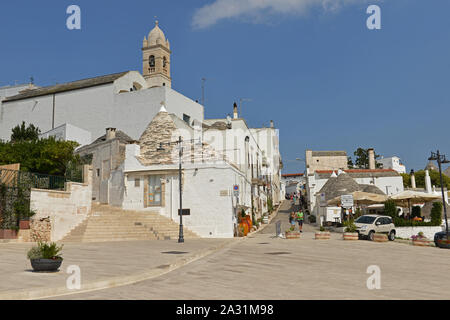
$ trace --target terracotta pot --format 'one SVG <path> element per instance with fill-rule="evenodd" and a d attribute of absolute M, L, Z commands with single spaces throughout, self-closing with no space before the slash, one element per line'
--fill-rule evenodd
<path fill-rule="evenodd" d="M 289 231 L 285 232 L 285 235 L 286 239 L 296 239 L 300 238 L 300 232 L 296 231 Z"/>
<path fill-rule="evenodd" d="M 373 236 L 373 241 L 376 242 L 388 242 L 388 238 L 387 234 L 379 233 L 375 233 Z"/>
<path fill-rule="evenodd" d="M 357 232 L 351 233 L 353 232 L 344 232 L 343 236 L 343 240 L 359 240 L 359 234 Z"/>
<path fill-rule="evenodd" d="M 240 229 L 242 227 L 244 231 L 243 230 L 243 235 L 246 236 L 247 236 L 247 235 L 249 231 L 249 227 L 247 221 L 243 220 L 239 225 Z"/>
<path fill-rule="evenodd" d="M 419 238 L 417 239 L 413 239 L 412 241 L 413 245 L 418 246 L 430 246 L 432 243 L 432 241 L 427 238 Z"/>
<path fill-rule="evenodd" d="M 30 220 L 20 220 L 19 223 L 19 228 L 23 230 L 31 229 L 30 228 Z"/>
<path fill-rule="evenodd" d="M 0 229 L 0 239 L 17 239 L 17 231 L 12 229 Z"/>
<path fill-rule="evenodd" d="M 320 240 L 329 240 L 330 238 L 330 232 L 328 231 L 316 231 L 315 234 L 315 239 Z"/>
<path fill-rule="evenodd" d="M 253 225 L 252 222 L 252 218 L 248 215 L 245 217 L 247 218 L 247 222 L 249 227 L 249 229 L 251 229 Z"/>

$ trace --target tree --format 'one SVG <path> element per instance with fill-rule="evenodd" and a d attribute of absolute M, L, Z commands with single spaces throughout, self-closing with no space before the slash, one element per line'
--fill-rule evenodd
<path fill-rule="evenodd" d="M 0 141 L 0 165 L 7 164 L 20 163 L 22 170 L 31 172 L 54 175 L 65 176 L 68 165 L 75 163 L 80 163 L 79 156 L 73 154 L 78 143 L 71 141 L 64 141 L 56 140 L 53 136 L 46 139 L 35 139 L 35 134 L 41 130 L 31 125 L 26 129 L 23 122 L 22 125 L 14 128 L 13 131 L 14 141 L 6 142 Z"/>
<path fill-rule="evenodd" d="M 397 210 L 396 205 L 394 200 L 388 199 L 390 200 L 385 201 L 384 206 L 384 213 L 387 215 L 393 217 L 391 218 L 396 218 L 397 216 Z"/>
<path fill-rule="evenodd" d="M 348 158 L 347 164 L 349 169 L 353 169 L 354 167 L 353 161 L 351 157 L 349 155 Z"/>
<path fill-rule="evenodd" d="M 400 173 L 401 177 L 402 175 L 403 180 L 403 184 L 404 188 L 408 188 L 411 187 L 411 178 L 410 174 L 406 173 Z"/>
<path fill-rule="evenodd" d="M 442 203 L 437 201 L 438 202 L 434 202 L 431 210 L 431 214 L 430 215 L 432 224 L 437 226 L 441 225 L 442 221 L 442 207 L 443 209 Z"/>
<path fill-rule="evenodd" d="M 364 169 L 368 169 L 369 167 L 369 159 L 368 150 L 370 149 L 364 149 L 360 147 L 354 152 L 354 156 L 356 157 L 355 161 L 355 165 L 357 168 Z M 375 155 L 375 162 L 376 168 L 380 168 L 382 165 L 376 161 L 380 156 L 376 154 Z"/>
<path fill-rule="evenodd" d="M 23 121 L 21 125 L 18 125 L 12 129 L 11 142 L 26 141 L 30 141 L 37 140 L 39 139 L 40 129 L 36 127 L 32 124 L 29 124 L 27 128 L 24 121 Z"/>

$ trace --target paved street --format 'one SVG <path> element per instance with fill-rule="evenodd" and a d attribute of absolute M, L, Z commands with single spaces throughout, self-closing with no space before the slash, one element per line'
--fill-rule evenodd
<path fill-rule="evenodd" d="M 366 241 L 343 241 L 340 234 L 332 234 L 332 240 L 314 240 L 313 228 L 307 225 L 301 239 L 297 240 L 289 240 L 274 238 L 274 223 L 279 219 L 283 220 L 282 232 L 287 228 L 289 205 L 286 201 L 278 215 L 266 229 L 244 241 L 189 264 L 183 267 L 154 279 L 130 285 L 80 294 L 58 297 L 54 299 L 295 299 L 448 299 L 448 288 L 450 284 L 450 251 L 428 247 L 417 247 L 393 242 L 385 243 L 377 243 Z M 369 276 L 366 272 L 369 265 L 378 265 L 381 269 L 381 290 L 367 290 L 366 282 Z"/>

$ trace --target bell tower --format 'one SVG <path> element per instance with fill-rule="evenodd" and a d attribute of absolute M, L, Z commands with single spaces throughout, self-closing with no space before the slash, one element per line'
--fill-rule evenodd
<path fill-rule="evenodd" d="M 158 21 L 155 21 L 155 27 L 149 32 L 148 39 L 144 37 L 142 50 L 143 54 L 143 75 L 150 87 L 164 86 L 171 87 L 170 64 L 171 55 L 170 46 L 168 39 L 166 40 L 164 33 L 159 27 Z"/>

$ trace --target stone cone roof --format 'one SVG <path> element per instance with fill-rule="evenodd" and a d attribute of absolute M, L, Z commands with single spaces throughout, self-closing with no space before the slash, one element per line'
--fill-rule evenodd
<path fill-rule="evenodd" d="M 356 191 L 360 191 L 361 187 L 354 179 L 344 172 L 337 177 L 331 177 L 324 185 L 319 192 L 321 193 L 325 193 L 325 200 L 327 201 L 339 196 L 352 193 Z"/>
<path fill-rule="evenodd" d="M 439 170 L 437 166 L 431 161 L 430 160 L 425 168 L 425 170 L 433 170 L 437 171 Z"/>
<path fill-rule="evenodd" d="M 373 185 L 368 185 L 360 184 L 361 188 L 360 192 L 361 191 L 369 193 L 377 194 L 381 195 L 385 195 L 385 193 L 380 189 L 377 186 Z"/>
<path fill-rule="evenodd" d="M 142 164 L 147 166 L 157 164 L 177 164 L 179 160 L 179 152 L 178 146 L 174 143 L 169 144 L 167 143 L 177 141 L 179 136 L 183 136 L 177 124 L 185 129 L 194 130 L 180 119 L 175 116 L 170 114 L 166 111 L 160 111 L 153 119 L 142 134 L 139 140 L 140 150 L 140 154 L 137 158 Z M 186 141 L 183 145 L 183 155 L 182 162 L 205 161 L 219 161 L 224 159 L 213 147 L 205 143 L 199 145 Z M 162 142 L 163 150 L 158 150 Z M 191 137 L 182 139 L 191 139 Z"/>

